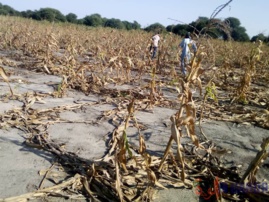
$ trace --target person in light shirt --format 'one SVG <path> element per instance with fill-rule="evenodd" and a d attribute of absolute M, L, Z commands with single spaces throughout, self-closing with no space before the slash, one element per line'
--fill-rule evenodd
<path fill-rule="evenodd" d="M 158 44 L 160 40 L 159 31 L 157 34 L 152 37 L 152 46 L 153 52 L 152 50 L 152 55 L 151 59 L 154 59 L 156 56 L 158 48 Z"/>
<path fill-rule="evenodd" d="M 191 40 L 189 31 L 185 36 L 185 37 L 181 42 L 179 45 L 179 46 L 182 50 L 180 58 L 181 62 L 181 70 L 184 76 L 186 76 L 187 72 L 186 67 L 189 63 L 191 58 L 191 53 L 189 45 L 190 46 L 191 46 L 195 54 L 197 50 L 197 47 L 195 43 L 195 41 Z"/>

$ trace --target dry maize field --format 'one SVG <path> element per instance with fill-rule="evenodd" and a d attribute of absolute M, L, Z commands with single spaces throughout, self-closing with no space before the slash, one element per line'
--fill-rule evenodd
<path fill-rule="evenodd" d="M 260 180 L 256 176 L 257 171 L 268 155 L 269 137 L 264 137 L 260 150 L 242 177 L 233 169 L 223 167 L 215 154 L 226 151 L 219 147 L 202 131 L 202 119 L 224 121 L 249 125 L 269 129 L 269 46 L 260 42 L 252 43 L 242 43 L 210 39 L 202 36 L 196 39 L 198 50 L 188 67 L 188 75 L 183 78 L 179 66 L 179 49 L 180 37 L 170 33 L 162 33 L 157 58 L 151 61 L 149 49 L 152 33 L 141 31 L 128 31 L 105 28 L 94 28 L 77 25 L 48 23 L 9 17 L 0 17 L 0 71 L 2 80 L 8 85 L 10 90 L 1 96 L 2 103 L 18 99 L 25 104 L 19 109 L 7 111 L 0 115 L 0 128 L 18 128 L 28 134 L 27 146 L 45 150 L 58 157 L 59 165 L 74 176 L 69 179 L 52 187 L 41 189 L 36 192 L 14 197 L 9 201 L 22 200 L 48 196 L 60 191 L 63 197 L 69 195 L 83 195 L 91 201 L 152 201 L 155 188 L 166 189 L 166 185 L 178 187 L 192 188 L 196 177 L 206 180 L 212 186 L 212 194 L 216 201 L 227 199 L 234 201 L 264 199 L 268 200 L 269 194 L 257 189 L 255 195 L 246 191 L 236 195 L 224 194 L 220 189 L 220 183 L 230 186 L 237 183 L 243 183 L 246 190 L 251 189 L 251 184 Z M 90 103 L 77 104 L 70 106 L 40 110 L 31 108 L 34 102 L 41 100 L 45 97 L 64 98 L 68 89 L 72 89 L 88 95 L 93 94 L 103 96 L 102 103 L 112 103 L 117 107 L 103 113 L 96 122 L 104 119 L 111 120 L 115 128 L 109 135 L 106 153 L 99 162 L 81 158 L 75 154 L 65 150 L 49 138 L 48 125 L 58 121 L 56 114 L 61 111 L 78 109 Z M 146 141 L 142 132 L 145 125 L 136 119 L 136 112 L 145 110 L 150 111 L 156 107 L 164 107 L 178 110 L 170 117 L 171 135 L 161 157 L 147 152 Z M 16 72 L 6 70 L 6 67 L 13 67 L 62 77 L 52 94 L 28 93 L 14 93 L 9 77 Z M 138 146 L 129 143 L 127 129 L 130 127 L 136 128 L 139 139 Z M 172 100 L 162 94 L 164 89 L 175 95 L 177 100 Z M 190 144 L 182 144 L 181 139 L 184 135 L 190 139 Z M 112 85 L 117 86 L 132 86 L 135 88 L 107 88 Z M 176 143 L 176 153 L 171 152 L 172 141 Z"/>

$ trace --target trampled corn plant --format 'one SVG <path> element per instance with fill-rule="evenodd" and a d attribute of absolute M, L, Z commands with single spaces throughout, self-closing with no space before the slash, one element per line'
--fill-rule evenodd
<path fill-rule="evenodd" d="M 185 172 L 185 163 L 183 155 L 181 151 L 182 150 L 182 146 L 180 140 L 180 138 L 182 135 L 178 129 L 176 121 L 176 116 L 174 115 L 170 117 L 171 123 L 172 121 L 171 128 L 171 135 L 165 150 L 164 155 L 159 165 L 158 171 L 161 172 L 163 165 L 169 153 L 172 143 L 173 139 L 176 142 L 177 146 L 177 157 L 179 161 L 181 169 L 181 170 L 182 171 L 178 170 L 178 177 L 181 178 L 182 181 L 185 182 L 186 173 Z M 176 166 L 177 168 L 177 165 Z"/>
<path fill-rule="evenodd" d="M 185 169 L 185 163 L 183 155 L 181 152 L 182 146 L 179 138 L 183 136 L 183 132 L 182 127 L 185 127 L 187 135 L 192 141 L 194 145 L 198 148 L 203 148 L 203 146 L 199 144 L 198 138 L 195 132 L 196 108 L 193 98 L 192 92 L 190 86 L 194 84 L 198 81 L 199 88 L 202 90 L 201 81 L 199 77 L 205 71 L 201 69 L 202 54 L 200 52 L 197 62 L 196 61 L 197 56 L 196 54 L 189 67 L 190 73 L 186 79 L 181 79 L 181 91 L 182 93 L 179 99 L 180 101 L 180 107 L 177 113 L 170 118 L 172 123 L 171 128 L 171 135 L 169 140 L 161 162 L 158 171 L 161 172 L 163 164 L 168 155 L 173 139 L 177 144 L 177 156 L 181 170 L 178 170 L 178 176 L 184 183 L 186 178 Z"/>
<path fill-rule="evenodd" d="M 131 71 L 134 66 L 134 63 L 133 63 L 131 58 L 130 57 L 122 56 L 114 56 L 109 60 L 109 64 L 110 72 L 113 72 L 113 69 L 116 69 L 117 75 L 116 80 L 120 82 L 130 82 L 131 78 Z"/>
<path fill-rule="evenodd" d="M 241 180 L 241 183 L 246 185 L 249 184 L 256 184 L 257 182 L 256 175 L 260 168 L 262 163 L 268 158 L 269 154 L 269 137 L 265 137 L 267 138 L 264 138 L 262 143 L 260 147 L 261 148 L 259 152 L 258 152 L 256 156 L 249 165 L 248 169 L 246 171 L 243 176 Z"/>
<path fill-rule="evenodd" d="M 42 47 L 46 50 L 44 54 L 42 55 L 41 56 L 41 63 L 43 67 L 49 75 L 50 73 L 51 75 L 50 68 L 54 67 L 53 57 L 56 51 L 57 52 L 59 50 L 58 41 L 53 33 L 47 33 L 45 37 L 44 43 L 43 46 L 45 47 Z"/>
<path fill-rule="evenodd" d="M 177 126 L 180 130 L 180 135 L 183 136 L 181 128 L 184 127 L 186 128 L 187 136 L 190 137 L 193 143 L 196 147 L 200 147 L 198 139 L 195 133 L 195 129 L 196 111 L 196 107 L 193 100 L 192 93 L 188 85 L 188 82 L 187 85 L 183 81 L 182 83 L 182 88 L 184 93 L 183 94 L 181 98 L 181 106 L 179 110 L 176 115 L 176 122 Z"/>

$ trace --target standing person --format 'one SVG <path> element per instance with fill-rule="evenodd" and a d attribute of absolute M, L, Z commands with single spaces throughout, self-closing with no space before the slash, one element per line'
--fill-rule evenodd
<path fill-rule="evenodd" d="M 158 44 L 160 40 L 159 31 L 157 34 L 152 37 L 152 46 L 153 50 L 151 59 L 154 59 L 156 56 L 158 48 Z"/>
<path fill-rule="evenodd" d="M 197 47 L 195 43 L 190 37 L 190 33 L 188 32 L 185 36 L 185 37 L 181 42 L 179 45 L 179 46 L 182 50 L 181 57 L 180 55 L 181 65 L 181 70 L 184 76 L 186 76 L 187 72 L 186 67 L 189 63 L 191 58 L 191 53 L 189 45 L 191 45 L 191 46 L 195 54 L 197 50 Z"/>

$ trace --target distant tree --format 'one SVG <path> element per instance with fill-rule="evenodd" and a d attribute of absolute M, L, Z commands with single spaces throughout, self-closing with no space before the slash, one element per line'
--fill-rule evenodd
<path fill-rule="evenodd" d="M 78 19 L 77 22 L 77 24 L 83 25 L 84 23 L 84 19 Z"/>
<path fill-rule="evenodd" d="M 231 28 L 235 28 L 240 26 L 241 24 L 240 20 L 236 18 L 232 17 L 229 17 L 227 18 L 223 21 L 231 27 Z"/>
<path fill-rule="evenodd" d="M 188 28 L 190 32 L 193 32 L 197 34 L 204 34 L 207 30 L 204 29 L 208 26 L 209 22 L 209 19 L 206 17 L 199 17 L 197 20 L 189 24 L 189 28 Z"/>
<path fill-rule="evenodd" d="M 218 39 L 216 38 L 222 39 L 223 39 L 223 37 L 222 33 L 223 33 L 218 27 L 208 27 L 210 28 L 205 30 L 206 32 L 205 34 L 211 37 L 211 38 Z"/>
<path fill-rule="evenodd" d="M 244 27 L 238 26 L 240 27 L 234 28 L 232 31 L 232 35 L 231 33 L 232 38 L 236 41 L 247 42 L 245 41 L 250 41 L 250 39 L 247 33 L 246 34 L 246 29 Z"/>
<path fill-rule="evenodd" d="M 132 27 L 132 23 L 131 23 L 127 21 L 122 21 L 123 25 L 124 23 L 125 29 L 129 30 L 134 29 Z"/>
<path fill-rule="evenodd" d="M 187 35 L 185 34 L 189 31 L 188 29 L 188 25 L 176 24 L 178 25 L 174 25 L 171 27 L 167 27 L 166 29 L 167 31 L 171 30 L 171 32 L 173 32 L 175 34 L 182 36 Z"/>
<path fill-rule="evenodd" d="M 172 32 L 175 26 L 176 25 L 168 25 L 166 28 L 167 33 L 168 32 Z"/>
<path fill-rule="evenodd" d="M 233 17 L 229 17 L 224 20 L 224 24 L 225 22 L 230 28 L 231 37 L 236 41 L 248 41 L 250 40 L 248 34 L 247 36 L 246 29 L 244 27 L 240 26 L 241 24 L 239 19 Z M 223 33 L 223 37 L 226 41 L 228 38 L 228 37 L 226 33 Z"/>
<path fill-rule="evenodd" d="M 32 18 L 34 14 L 34 11 L 28 10 L 27 11 L 23 11 L 21 12 L 21 16 L 25 18 Z"/>
<path fill-rule="evenodd" d="M 2 8 L 0 8 L 0 15 L 8 15 L 9 14 L 8 11 Z"/>
<path fill-rule="evenodd" d="M 0 3 L 0 15 L 6 15 L 15 16 L 19 16 L 21 15 L 20 12 L 17 11 L 11 7 L 7 5 L 4 5 Z"/>
<path fill-rule="evenodd" d="M 135 20 L 132 24 L 132 29 L 141 29 L 141 25 L 136 21 Z"/>
<path fill-rule="evenodd" d="M 73 23 L 77 23 L 77 15 L 73 13 L 70 13 L 65 16 L 65 17 L 68 22 Z"/>
<path fill-rule="evenodd" d="M 210 19 L 206 28 L 205 29 L 205 34 L 206 34 L 211 37 L 214 38 L 218 38 L 223 39 L 223 35 L 226 33 L 227 36 L 230 32 L 230 30 L 229 26 L 226 25 L 222 20 L 218 19 Z"/>
<path fill-rule="evenodd" d="M 66 20 L 65 16 L 59 11 L 55 9 L 51 8 L 41 8 L 35 15 L 35 19 L 38 20 L 46 20 L 51 22 L 55 21 L 53 22 L 65 22 Z"/>
<path fill-rule="evenodd" d="M 268 37 L 264 36 L 265 35 L 261 33 L 257 35 L 252 37 L 251 40 L 251 42 L 254 42 L 260 40 L 264 42 L 267 42 L 267 38 Z"/>
<path fill-rule="evenodd" d="M 206 17 L 199 17 L 197 20 L 189 24 L 189 26 L 188 31 L 191 32 L 202 35 L 206 35 L 211 37 L 214 38 L 218 38 L 222 37 L 222 33 L 220 30 L 220 25 L 223 24 L 220 19 L 210 19 Z"/>
<path fill-rule="evenodd" d="M 99 26 L 103 26 L 103 20 L 101 16 L 102 15 L 96 14 L 92 14 L 92 15 L 84 17 L 84 24 L 88 26 L 92 26 L 96 27 Z"/>
<path fill-rule="evenodd" d="M 39 14 L 41 15 L 39 15 L 41 19 L 42 20 L 46 20 L 51 22 L 54 21 L 56 16 L 54 11 L 50 8 L 42 8 L 41 10 L 40 8 Z"/>
<path fill-rule="evenodd" d="M 36 20 L 40 20 L 38 21 L 42 20 L 41 13 L 38 11 L 33 11 L 32 16 L 31 15 L 32 19 Z"/>
<path fill-rule="evenodd" d="M 107 19 L 104 24 L 105 27 L 109 27 L 119 29 L 125 29 L 125 25 L 124 24 L 121 20 L 112 18 L 113 19 Z"/>
<path fill-rule="evenodd" d="M 135 21 L 133 23 L 126 21 L 122 21 L 123 25 L 124 23 L 125 29 L 129 30 L 136 29 L 140 29 L 141 27 L 141 25 Z"/>
<path fill-rule="evenodd" d="M 166 28 L 161 24 L 159 23 L 155 23 L 148 26 L 149 27 L 144 28 L 145 31 L 150 32 L 165 32 L 166 30 Z"/>

